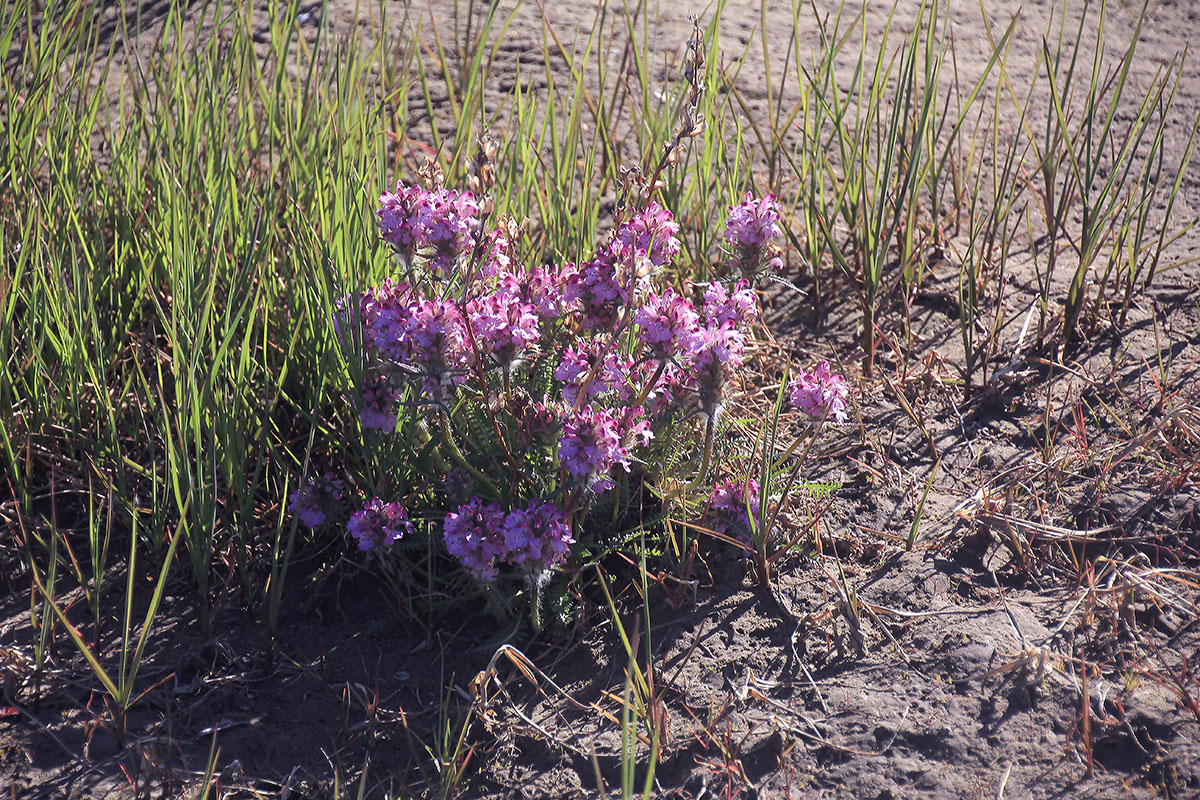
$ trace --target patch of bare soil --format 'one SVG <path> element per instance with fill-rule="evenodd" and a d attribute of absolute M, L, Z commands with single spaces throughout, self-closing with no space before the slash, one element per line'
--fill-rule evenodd
<path fill-rule="evenodd" d="M 701 550 L 691 575 L 651 583 L 649 641 L 664 744 L 653 797 L 1014 798 L 1200 797 L 1200 618 L 1196 603 L 1200 562 L 1200 240 L 1194 232 L 1172 245 L 1171 259 L 1187 263 L 1158 277 L 1120 327 L 1098 327 L 1079 345 L 1036 348 L 1020 335 L 1036 292 L 1037 238 L 1015 247 L 1006 271 L 1000 353 L 991 385 L 965 400 L 954 369 L 959 363 L 957 268 L 951 257 L 933 265 L 926 286 L 907 309 L 895 298 L 880 323 L 889 332 L 910 318 L 914 337 L 884 336 L 876 377 L 861 376 L 854 304 L 830 305 L 818 321 L 794 294 L 775 297 L 768 317 L 798 364 L 836 356 L 856 386 L 855 424 L 828 432 L 806 465 L 805 477 L 842 485 L 830 498 L 815 497 L 792 517 L 806 547 L 777 564 L 775 596 L 756 591 L 741 556 L 715 544 Z M 462 797 L 597 797 L 599 779 L 612 795 L 620 780 L 620 724 L 628 657 L 599 597 L 584 597 L 574 621 L 542 637 L 519 634 L 497 655 L 506 635 L 482 616 L 452 624 L 404 617 L 372 574 L 298 576 L 289 593 L 273 658 L 259 624 L 232 611 L 218 620 L 216 638 L 202 637 L 185 601 L 174 600 L 154 635 L 143 681 L 153 687 L 134 712 L 132 745 L 121 752 L 97 720 L 103 703 L 84 664 L 60 664 L 28 710 L 0 718 L 0 778 L 16 797 L 125 797 L 142 788 L 171 797 L 196 781 L 214 748 L 223 796 L 326 797 L 337 775 L 343 795 L 433 795 L 457 780 Z M 793 33 L 791 12 L 730 2 L 721 19 L 722 38 L 743 60 L 737 83 L 755 114 L 768 107 L 761 45 L 781 60 Z M 551 24 L 563 40 L 584 34 L 596 13 L 591 3 L 523 4 L 493 65 L 493 90 L 501 94 L 518 74 L 542 74 L 542 24 Z M 1140 86 L 1200 31 L 1195 3 L 1152 1 L 1131 80 Z M 994 31 L 1018 17 L 1009 73 L 1015 84 L 1042 59 L 1042 35 L 1059 4 L 1006 1 L 986 5 Z M 690 30 L 684 6 L 661 4 L 647 18 L 656 70 L 667 80 Z M 980 74 L 986 56 L 984 19 L 971 4 L 955 4 L 950 14 L 961 80 Z M 27 601 L 16 589 L 2 608 L 0 663 L 11 685 L 30 667 L 8 648 L 29 636 Z M 1179 153 L 1200 102 L 1200 81 L 1190 66 L 1179 88 L 1178 120 L 1167 128 L 1167 150 Z M 1117 53 L 1129 44 L 1135 11 L 1114 2 L 1101 46 Z M 454 28 L 449 4 L 411 4 L 409 19 Z M 1200 171 L 1183 178 L 1180 219 L 1200 212 Z M 155 6 L 118 59 L 154 44 Z M 630 592 L 617 598 L 627 633 L 636 628 L 641 602 Z M 862 5 L 867 31 L 881 31 L 891 7 Z M 356 4 L 334 0 L 334 22 L 357 25 Z M 916 4 L 902 2 L 894 18 L 902 31 Z M 599 54 L 620 66 L 620 45 Z M 916 546 L 904 548 L 916 520 Z"/>

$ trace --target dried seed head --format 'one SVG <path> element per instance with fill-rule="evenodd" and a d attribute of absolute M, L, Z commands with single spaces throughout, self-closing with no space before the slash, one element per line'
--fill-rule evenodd
<path fill-rule="evenodd" d="M 530 223 L 528 218 L 518 219 L 512 216 L 506 215 L 498 218 L 494 221 L 495 228 L 500 231 L 502 235 L 510 241 L 516 241 L 521 238 L 528 228 Z"/>
<path fill-rule="evenodd" d="M 483 196 L 497 183 L 495 160 L 499 150 L 499 144 L 489 136 L 485 134 L 479 138 L 477 150 L 469 166 L 468 188 L 478 196 Z"/>
<path fill-rule="evenodd" d="M 682 110 L 680 124 L 676 134 L 677 138 L 692 138 L 704 130 L 700 107 L 704 90 L 703 77 L 705 73 L 705 66 L 702 34 L 697 16 L 690 16 L 693 26 L 693 33 L 687 44 L 688 54 L 684 62 L 683 76 L 688 86 L 688 98 Z"/>
<path fill-rule="evenodd" d="M 423 163 L 417 170 L 418 176 L 422 179 L 421 183 L 428 189 L 439 189 L 444 187 L 445 183 L 445 176 L 444 171 L 437 159 L 436 155 L 432 155 L 426 157 Z"/>

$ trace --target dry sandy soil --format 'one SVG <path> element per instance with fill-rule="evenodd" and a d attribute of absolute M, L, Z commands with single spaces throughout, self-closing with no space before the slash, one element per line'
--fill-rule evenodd
<path fill-rule="evenodd" d="M 776 603 L 753 589 L 747 567 L 716 546 L 701 554 L 688 584 L 665 578 L 651 590 L 652 639 L 667 741 L 653 794 L 660 797 L 931 798 L 1200 797 L 1200 625 L 1195 601 L 1200 560 L 1200 301 L 1200 266 L 1195 261 L 1160 275 L 1119 330 L 1102 326 L 1079 345 L 1025 349 L 1009 362 L 1033 296 L 1037 239 L 1015 247 L 1005 273 L 1004 378 L 966 402 L 949 382 L 962 353 L 957 334 L 957 273 L 950 255 L 938 263 L 909 311 L 916 338 L 902 359 L 882 348 L 880 377 L 864 378 L 857 366 L 856 312 L 834 303 L 818 321 L 794 294 L 775 297 L 767 318 L 801 364 L 839 357 L 855 387 L 855 423 L 826 435 L 805 476 L 840 482 L 843 488 L 795 516 L 815 529 L 822 554 L 797 555 L 780 564 Z M 124 771 L 157 787 L 169 772 L 180 782 L 203 767 L 216 731 L 223 790 L 230 796 L 327 796 L 334 773 L 356 780 L 365 763 L 367 795 L 437 793 L 430 752 L 442 707 L 459 723 L 470 704 L 471 680 L 493 659 L 495 632 L 482 620 L 444 628 L 431 637 L 394 613 L 370 577 L 325 579 L 318 573 L 300 580 L 282 626 L 281 658 L 264 664 L 258 628 L 231 610 L 213 641 L 202 640 L 185 607 L 173 607 L 155 641 L 187 641 L 152 661 L 155 674 L 174 675 L 138 708 L 132 754 L 119 754 L 101 731 L 84 747 L 88 680 L 56 688 L 73 703 L 44 703 L 36 725 L 22 717 L 0 720 L 4 773 L 16 797 L 116 797 L 131 793 Z M 574 628 L 558 637 L 519 637 L 513 642 L 542 675 L 515 668 L 516 653 L 498 658 L 488 704 L 469 726 L 463 797 L 598 797 L 593 759 L 610 791 L 619 782 L 618 727 L 597 710 L 618 714 L 627 661 L 611 621 L 598 607 L 582 609 Z M 791 10 L 734 2 L 720 18 L 727 68 L 744 58 L 736 84 L 756 115 L 768 104 L 761 39 L 774 60 L 784 58 L 793 29 Z M 595 17 L 593 3 L 574 1 L 522 6 L 493 65 L 496 93 L 518 72 L 540 73 L 543 16 L 563 40 L 587 33 Z M 1136 89 L 1200 34 L 1200 3 L 1151 1 L 1130 82 Z M 1041 59 L 1042 37 L 1058 4 L 1004 0 L 985 4 L 995 32 L 1017 17 L 1009 75 L 1017 87 Z M 671 79 L 699 5 L 662 3 L 649 6 L 646 30 L 659 79 Z M 961 80 L 980 74 L 988 51 L 980 7 L 955 1 L 949 16 Z M 1166 136 L 1169 153 L 1182 150 L 1200 106 L 1200 72 L 1188 65 Z M 1115 55 L 1128 45 L 1137 10 L 1113 3 L 1102 45 Z M 1200 214 L 1200 168 L 1184 177 L 1178 219 Z M 409 19 L 455 26 L 451 3 L 411 4 Z M 158 6 L 150 6 L 140 34 L 117 57 L 151 46 Z M 871 2 L 862 17 L 871 37 L 884 27 L 891 5 Z M 356 25 L 354 2 L 332 0 L 331 25 Z M 1173 245 L 1169 261 L 1200 256 L 1195 232 Z M 937 461 L 912 551 L 903 546 Z M 917 4 L 903 0 L 894 17 L 899 31 L 911 24 Z M 836 552 L 854 596 L 847 596 L 829 569 Z M 618 68 L 623 43 L 613 40 L 600 54 Z M 885 311 L 885 328 L 905 313 L 897 301 Z M 1085 48 L 1095 47 L 1095 20 L 1085 29 Z M 636 597 L 626 595 L 630 626 L 637 615 Z M 390 24 L 404 26 L 398 3 Z"/>

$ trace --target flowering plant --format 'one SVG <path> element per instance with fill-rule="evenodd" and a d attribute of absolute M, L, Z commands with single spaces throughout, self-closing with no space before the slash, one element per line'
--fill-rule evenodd
<path fill-rule="evenodd" d="M 359 404 L 361 426 L 421 457 L 428 466 L 387 475 L 391 499 L 372 498 L 350 518 L 348 528 L 362 551 L 385 551 L 420 529 L 428 530 L 467 573 L 487 585 L 518 576 L 530 585 L 536 624 L 541 593 L 551 571 L 570 563 L 573 546 L 597 552 L 637 490 L 654 485 L 667 464 L 696 476 L 690 486 L 699 486 L 710 471 L 712 444 L 734 371 L 743 365 L 748 331 L 759 315 L 751 277 L 778 262 L 779 207 L 772 196 L 747 198 L 731 209 L 726 229 L 734 280 L 693 285 L 666 277 L 681 275 L 679 226 L 670 211 L 649 198 L 623 206 L 606 240 L 578 262 L 530 263 L 522 224 L 491 216 L 491 201 L 470 191 L 447 189 L 433 169 L 423 170 L 427 185 L 401 183 L 381 196 L 378 216 L 381 238 L 394 252 L 398 269 L 386 281 L 340 301 L 336 322 L 339 338 L 364 358 Z M 346 487 L 329 475 L 293 495 L 293 509 L 307 525 L 320 524 Z M 726 486 L 721 509 L 732 521 L 746 518 L 747 494 Z M 486 193 L 489 175 L 473 175 L 473 185 Z"/>
<path fill-rule="evenodd" d="M 736 540 L 752 555 L 760 586 L 768 590 L 771 563 L 800 539 L 803 533 L 794 536 L 781 547 L 776 548 L 770 540 L 774 524 L 800 474 L 798 464 L 783 469 L 801 444 L 808 443 L 798 462 L 803 462 L 826 421 L 845 424 L 849 390 L 844 376 L 833 373 L 828 361 L 821 361 L 812 372 L 801 371 L 777 400 L 774 413 L 763 430 L 762 455 L 757 479 L 749 477 L 721 480 L 714 484 L 705 509 L 704 519 L 716 534 Z M 804 435 L 797 437 L 777 459 L 772 453 L 786 396 L 792 408 L 803 413 L 812 424 Z M 799 485 L 810 490 L 827 491 L 837 487 L 833 484 L 800 481 Z M 776 496 L 772 491 L 782 478 L 782 491 Z"/>

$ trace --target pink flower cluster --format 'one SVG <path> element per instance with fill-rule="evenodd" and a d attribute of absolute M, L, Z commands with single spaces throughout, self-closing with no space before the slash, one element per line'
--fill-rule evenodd
<path fill-rule="evenodd" d="M 449 300 L 433 300 L 417 296 L 410 302 L 396 302 L 380 310 L 369 330 L 377 351 L 402 371 L 421 380 L 421 390 L 425 395 L 438 399 L 444 398 L 449 390 L 464 380 L 470 354 L 463 316 L 456 304 Z"/>
<path fill-rule="evenodd" d="M 545 569 L 564 563 L 570 554 L 570 545 L 574 543 L 570 527 L 563 512 L 553 503 L 540 503 L 534 500 L 526 508 L 513 510 L 506 516 L 504 524 L 504 537 L 508 552 L 506 561 L 513 564 L 523 564 L 538 569 Z"/>
<path fill-rule="evenodd" d="M 773 194 L 769 194 L 762 198 L 756 200 L 752 193 L 747 193 L 741 204 L 732 208 L 728 217 L 725 232 L 725 237 L 730 246 L 738 250 L 762 250 L 774 237 L 779 236 L 780 208 Z"/>
<path fill-rule="evenodd" d="M 359 296 L 358 316 L 364 328 L 363 338 L 372 354 L 385 363 L 385 374 L 400 373 L 420 380 L 422 393 L 439 400 L 464 381 L 468 367 L 478 358 L 487 366 L 509 367 L 540 337 L 541 309 L 525 300 L 530 291 L 531 276 L 503 272 L 493 277 L 496 288 L 479 294 L 462 304 L 450 299 L 429 299 L 405 284 L 387 284 L 381 289 L 370 290 Z M 376 382 L 364 387 L 364 399 L 373 410 L 363 421 L 370 427 L 386 427 L 395 420 L 387 418 L 396 391 L 387 391 L 381 382 Z M 340 304 L 339 332 L 345 329 L 349 299 Z"/>
<path fill-rule="evenodd" d="M 389 375 L 383 374 L 364 380 L 363 397 L 363 406 L 360 412 L 360 417 L 363 427 L 387 432 L 395 429 L 401 393 L 393 386 Z"/>
<path fill-rule="evenodd" d="M 527 272 L 522 287 L 525 294 L 525 300 L 533 305 L 538 315 L 543 321 L 558 319 L 566 316 L 578 308 L 578 303 L 569 299 L 570 287 L 577 278 L 579 268 L 571 262 L 560 266 L 547 265 L 532 268 Z"/>
<path fill-rule="evenodd" d="M 788 385 L 792 406 L 803 411 L 816 420 L 832 419 L 839 424 L 845 424 L 848 387 L 842 375 L 832 373 L 828 362 L 823 359 L 812 373 L 802 372 Z"/>
<path fill-rule="evenodd" d="M 677 235 L 680 229 L 671 212 L 651 201 L 618 227 L 610 243 L 608 250 L 609 257 L 614 257 L 619 253 L 621 257 L 647 261 L 655 268 L 663 267 L 679 254 L 680 244 Z"/>
<path fill-rule="evenodd" d="M 347 331 L 357 324 L 369 355 L 375 359 L 371 377 L 365 382 L 363 422 L 368 427 L 389 429 L 392 425 L 403 380 L 416 379 L 424 396 L 444 401 L 465 381 L 472 365 L 510 369 L 543 338 L 544 329 L 572 310 L 574 306 L 566 297 L 566 286 L 575 270 L 569 265 L 563 268 L 543 267 L 517 272 L 497 268 L 483 271 L 469 282 L 465 298 L 429 297 L 407 284 L 388 281 L 353 298 L 348 296 L 338 304 L 337 331 L 344 342 Z M 501 263 L 511 263 L 506 255 Z"/>
<path fill-rule="evenodd" d="M 731 294 L 719 283 L 712 283 L 706 291 L 702 322 L 697 318 L 697 323 L 687 337 L 684 357 L 680 362 L 683 369 L 679 379 L 683 387 L 695 395 L 699 411 L 708 416 L 716 416 L 722 407 L 725 385 L 733 371 L 743 364 L 745 340 L 743 329 L 757 317 L 757 308 L 754 294 L 747 281 L 740 280 Z"/>
<path fill-rule="evenodd" d="M 457 558 L 481 580 L 493 580 L 499 575 L 498 564 L 522 565 L 532 571 L 548 569 L 565 561 L 574 542 L 565 514 L 554 504 L 533 501 L 524 509 L 518 509 L 507 513 L 496 503 L 485 503 L 476 497 L 446 516 L 443 527 L 444 540 L 449 553 Z"/>
<path fill-rule="evenodd" d="M 513 365 L 527 348 L 540 338 L 540 320 L 536 307 L 523 301 L 516 287 L 507 290 L 503 289 L 473 299 L 466 304 L 466 315 L 478 354 L 507 369 Z"/>
<path fill-rule="evenodd" d="M 405 284 L 389 284 L 361 295 L 359 312 L 368 340 L 389 368 L 364 389 L 364 425 L 387 429 L 399 399 L 397 376 L 419 378 L 423 395 L 444 401 L 466 378 L 473 364 L 510 370 L 528 352 L 547 338 L 549 324 L 569 332 L 571 316 L 583 330 L 601 332 L 593 342 L 566 341 L 554 376 L 562 383 L 562 398 L 574 406 L 586 384 L 586 402 L 625 403 L 636 397 L 645 397 L 645 411 L 660 415 L 693 394 L 702 413 L 716 414 L 729 371 L 741 366 L 745 326 L 754 320 L 757 300 L 745 280 L 730 291 L 717 282 L 708 287 L 702 312 L 674 291 L 648 292 L 651 276 L 679 253 L 678 225 L 667 210 L 651 202 L 620 224 L 594 257 L 581 267 L 570 264 L 512 271 L 511 246 L 499 230 L 488 235 L 484 268 L 467 284 L 465 300 L 428 299 Z M 382 237 L 404 253 L 450 239 L 447 230 L 468 231 L 477 205 L 467 196 L 441 189 L 427 191 L 399 184 L 396 193 L 384 195 L 379 213 Z M 747 200 L 731 214 L 731 230 L 751 230 L 749 219 L 759 219 L 759 238 L 773 232 L 773 199 Z M 642 353 L 623 353 L 604 337 L 623 318 L 633 323 Z M 656 385 L 644 385 L 655 374 Z M 646 367 L 646 360 L 662 365 Z"/>
<path fill-rule="evenodd" d="M 738 281 L 732 294 L 728 293 L 724 286 L 718 282 L 710 283 L 705 293 L 705 302 L 704 311 L 706 320 L 710 326 L 729 327 L 742 328 L 756 320 L 758 315 L 756 298 L 747 280 L 743 279 Z"/>
<path fill-rule="evenodd" d="M 782 262 L 777 253 L 772 251 L 771 243 L 780 233 L 781 210 L 773 193 L 756 200 L 752 193 L 747 193 L 742 202 L 730 210 L 725 230 L 725 239 L 733 252 L 734 264 L 745 272 L 752 273 L 763 267 L 777 270 L 782 267 Z"/>
<path fill-rule="evenodd" d="M 725 534 L 731 534 L 744 541 L 750 540 L 761 510 L 761 500 L 759 483 L 751 479 L 747 481 L 724 480 L 714 485 L 710 498 L 706 518 L 714 531 Z"/>
<path fill-rule="evenodd" d="M 609 476 L 614 466 L 620 465 L 628 472 L 630 464 L 630 446 L 644 445 L 653 439 L 653 434 L 640 409 L 625 412 L 593 407 L 588 404 L 564 421 L 559 442 L 559 455 L 566 470 L 572 475 L 583 480 L 587 487 L 598 494 L 615 486 Z"/>
<path fill-rule="evenodd" d="M 614 263 L 598 258 L 570 272 L 564 290 L 564 298 L 569 305 L 582 311 L 581 327 L 588 330 L 611 330 L 620 318 L 622 308 L 628 301 L 629 295 L 625 287 L 620 284 Z"/>
<path fill-rule="evenodd" d="M 360 550 L 367 551 L 377 548 L 386 549 L 404 536 L 412 533 L 413 527 L 403 506 L 397 502 L 385 502 L 376 496 L 365 507 L 351 516 L 347 526 L 350 533 L 357 539 Z"/>
<path fill-rule="evenodd" d="M 755 296 L 747 281 L 741 280 L 730 293 L 717 282 L 709 285 L 701 313 L 692 303 L 669 288 L 661 293 L 649 292 L 632 316 L 643 357 L 618 356 L 599 341 L 589 348 L 566 348 L 556 378 L 566 382 L 563 392 L 564 399 L 574 404 L 583 380 L 591 373 L 587 391 L 589 401 L 596 396 L 612 396 L 624 401 L 644 394 L 646 411 L 653 415 L 662 413 L 690 394 L 696 397 L 699 409 L 706 414 L 716 414 L 729 373 L 742 365 L 745 338 L 742 330 L 758 316 Z M 593 374 L 591 368 L 599 358 L 605 361 Z M 657 375 L 657 384 L 648 387 L 647 380 Z"/>
<path fill-rule="evenodd" d="M 611 329 L 621 317 L 622 308 L 647 291 L 653 273 L 671 261 L 679 253 L 680 245 L 677 236 L 680 228 L 669 211 L 652 202 L 618 226 L 610 238 L 589 263 L 571 273 L 565 287 L 566 300 L 583 311 L 582 326 L 589 330 Z"/>
<path fill-rule="evenodd" d="M 385 193 L 380 196 L 379 223 L 382 236 L 411 264 L 418 254 L 427 258 L 430 267 L 438 274 L 447 277 L 453 274 L 463 256 L 472 252 L 476 244 L 480 207 L 472 193 L 440 188 L 427 190 L 417 186 L 408 186 L 398 182 L 395 193 Z"/>
<path fill-rule="evenodd" d="M 322 524 L 340 501 L 344 490 L 344 482 L 336 477 L 331 471 L 321 477 L 308 481 L 289 496 L 289 511 L 297 516 L 302 524 L 309 528 L 315 528 Z"/>
<path fill-rule="evenodd" d="M 656 287 L 654 278 L 680 254 L 679 226 L 669 211 L 652 202 L 626 216 L 589 261 L 533 266 L 519 263 L 514 224 L 483 230 L 481 205 L 471 193 L 398 184 L 394 193 L 382 194 L 378 214 L 381 236 L 405 261 L 407 282 L 389 281 L 338 304 L 338 337 L 362 343 L 370 360 L 362 389 L 362 426 L 395 432 L 403 403 L 423 398 L 440 404 L 449 440 L 431 440 L 461 467 L 442 531 L 447 551 L 482 580 L 496 580 L 505 564 L 538 573 L 565 562 L 573 542 L 571 525 L 558 505 L 528 496 L 564 498 L 562 504 L 583 514 L 596 495 L 613 489 L 618 468 L 629 472 L 637 459 L 654 463 L 651 443 L 681 416 L 697 413 L 716 419 L 727 385 L 745 358 L 746 330 L 757 318 L 757 298 L 750 280 L 708 284 L 702 298 L 679 289 Z M 739 264 L 759 266 L 776 252 L 770 241 L 779 234 L 780 210 L 772 195 L 758 200 L 749 195 L 731 211 L 725 234 Z M 403 505 L 374 498 L 350 518 L 349 531 L 363 551 L 389 546 L 414 530 Z M 758 487 L 728 484 L 715 487 L 711 506 L 719 525 L 748 530 L 747 503 L 757 510 Z M 293 495 L 293 507 L 306 524 L 322 522 L 338 485 Z M 473 411 L 459 405 L 485 404 L 487 436 L 478 433 Z M 504 505 L 479 499 L 485 488 L 490 497 L 507 497 Z M 497 445 L 492 430 L 506 441 Z"/>
<path fill-rule="evenodd" d="M 554 375 L 556 379 L 562 382 L 562 396 L 564 401 L 572 406 L 576 404 L 580 391 L 585 391 L 588 401 L 598 397 L 626 399 L 632 394 L 631 376 L 632 358 L 621 354 L 601 339 L 595 339 L 576 346 L 570 344 L 565 347 Z"/>
<path fill-rule="evenodd" d="M 411 287 L 406 283 L 397 283 L 388 278 L 380 286 L 370 288 L 356 296 L 346 296 L 337 302 L 334 324 L 340 341 L 345 341 L 346 334 L 352 328 L 359 333 L 371 329 L 383 311 L 396 305 L 411 302 L 415 296 Z"/>
<path fill-rule="evenodd" d="M 651 292 L 635 314 L 635 322 L 639 326 L 638 337 L 656 361 L 668 361 L 692 349 L 699 327 L 700 319 L 691 303 L 668 288 L 662 295 Z"/>

